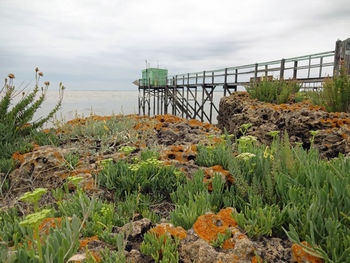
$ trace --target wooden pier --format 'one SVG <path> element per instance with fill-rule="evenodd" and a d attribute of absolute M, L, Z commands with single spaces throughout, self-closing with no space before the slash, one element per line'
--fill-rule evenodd
<path fill-rule="evenodd" d="M 165 85 L 151 85 L 151 80 L 145 81 L 141 79 L 138 82 L 139 97 L 138 102 L 139 114 L 149 116 L 163 114 L 173 114 L 188 119 L 197 119 L 203 122 L 213 123 L 213 113 L 218 114 L 218 104 L 214 102 L 214 92 L 221 91 L 223 97 L 243 88 L 259 78 L 266 76 L 271 78 L 284 79 L 291 79 L 299 81 L 304 89 L 313 89 L 321 87 L 325 78 L 338 74 L 341 60 L 345 62 L 350 74 L 350 38 L 343 41 L 337 40 L 335 50 L 319 53 L 272 61 L 214 70 L 208 70 L 200 72 L 181 74 L 170 76 L 161 82 Z"/>

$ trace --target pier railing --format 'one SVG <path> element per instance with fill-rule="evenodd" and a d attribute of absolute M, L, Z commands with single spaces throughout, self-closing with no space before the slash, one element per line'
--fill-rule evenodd
<path fill-rule="evenodd" d="M 304 89 L 316 89 L 321 87 L 325 78 L 333 76 L 339 71 L 339 61 L 344 58 L 350 39 L 343 41 L 337 41 L 335 50 L 290 58 L 270 61 L 220 69 L 173 75 L 159 81 L 159 83 L 166 83 L 166 85 L 149 85 L 150 80 L 139 80 L 139 114 L 147 115 L 152 115 L 170 113 L 187 118 L 197 119 L 211 123 L 213 122 L 213 113 L 218 115 L 218 104 L 213 102 L 214 91 L 223 91 L 223 96 L 243 88 L 259 78 L 264 77 L 287 80 L 291 79 L 299 81 Z"/>

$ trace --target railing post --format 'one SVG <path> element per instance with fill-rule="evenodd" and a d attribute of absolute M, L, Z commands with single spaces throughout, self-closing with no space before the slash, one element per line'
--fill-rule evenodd
<path fill-rule="evenodd" d="M 280 80 L 284 79 L 285 64 L 285 59 L 283 59 L 281 60 L 280 73 Z"/>
<path fill-rule="evenodd" d="M 164 96 L 164 114 L 168 114 L 168 79 L 166 76 L 166 83 L 164 93 L 165 93 Z"/>
<path fill-rule="evenodd" d="M 298 65 L 298 61 L 296 60 L 294 61 L 293 72 L 293 79 L 297 79 L 297 73 Z"/>
<path fill-rule="evenodd" d="M 258 70 L 258 63 L 255 64 L 254 78 L 254 82 L 258 81 L 257 80 Z"/>
<path fill-rule="evenodd" d="M 339 69 L 341 54 L 341 46 L 342 42 L 341 40 L 337 40 L 336 43 L 335 47 L 334 64 L 333 72 L 334 76 L 338 75 L 339 73 Z"/>
<path fill-rule="evenodd" d="M 226 96 L 226 95 L 227 89 L 226 91 L 227 87 L 227 68 L 225 68 L 224 83 L 224 96 Z"/>
<path fill-rule="evenodd" d="M 151 95 L 151 85 L 150 78 L 148 78 L 148 115 L 150 118 L 151 112 L 151 97 L 150 99 Z"/>
<path fill-rule="evenodd" d="M 320 60 L 319 76 L 320 79 L 322 75 L 322 73 L 323 61 L 323 57 L 321 57 Z"/>

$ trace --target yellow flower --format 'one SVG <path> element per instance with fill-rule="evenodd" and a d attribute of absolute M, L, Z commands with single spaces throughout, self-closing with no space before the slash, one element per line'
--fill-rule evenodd
<path fill-rule="evenodd" d="M 106 131 L 109 131 L 109 128 L 105 125 L 103 126 Z"/>
<path fill-rule="evenodd" d="M 268 158 L 269 154 L 269 150 L 268 152 L 269 146 L 267 146 L 264 152 L 264 155 L 263 155 L 265 159 Z"/>

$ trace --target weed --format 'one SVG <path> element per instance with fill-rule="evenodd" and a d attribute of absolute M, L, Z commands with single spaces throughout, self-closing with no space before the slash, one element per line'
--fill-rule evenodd
<path fill-rule="evenodd" d="M 328 78 L 324 83 L 322 91 L 319 94 L 322 104 L 324 105 L 328 112 L 350 112 L 350 81 L 345 68 L 343 64 L 341 67 L 339 77 L 337 74 L 332 78 Z"/>
<path fill-rule="evenodd" d="M 231 239 L 232 234 L 230 230 L 228 229 L 226 229 L 226 233 L 222 234 L 224 233 L 218 233 L 217 239 L 212 241 L 211 240 L 211 245 L 214 247 L 221 248 L 225 241 L 229 239 L 230 237 Z"/>
<path fill-rule="evenodd" d="M 110 190 L 114 190 L 117 201 L 127 193 L 131 193 L 140 190 L 141 193 L 146 194 L 151 194 L 156 199 L 169 198 L 169 194 L 175 190 L 180 183 L 184 181 L 184 177 L 175 173 L 176 171 L 174 167 L 161 167 L 160 161 L 153 159 L 148 159 L 145 161 L 141 161 L 135 164 L 129 165 L 126 162 L 120 161 L 115 164 L 110 163 L 103 168 L 98 177 L 100 184 Z"/>
<path fill-rule="evenodd" d="M 301 86 L 298 82 L 294 81 L 277 80 L 269 80 L 264 77 L 262 81 L 257 81 L 251 82 L 249 86 L 246 87 L 246 89 L 252 99 L 257 99 L 260 101 L 272 103 L 282 104 L 283 103 L 287 103 L 292 95 L 296 93 L 300 90 Z"/>
<path fill-rule="evenodd" d="M 172 238 L 165 234 L 159 236 L 151 231 L 149 231 L 144 235 L 144 239 L 140 247 L 141 252 L 145 255 L 149 255 L 157 262 L 164 262 L 175 263 L 179 262 L 179 255 L 178 251 L 179 239 L 175 236 Z"/>
<path fill-rule="evenodd" d="M 66 167 L 70 170 L 74 170 L 77 166 L 79 162 L 80 155 L 78 153 L 72 152 L 64 156 Z"/>

